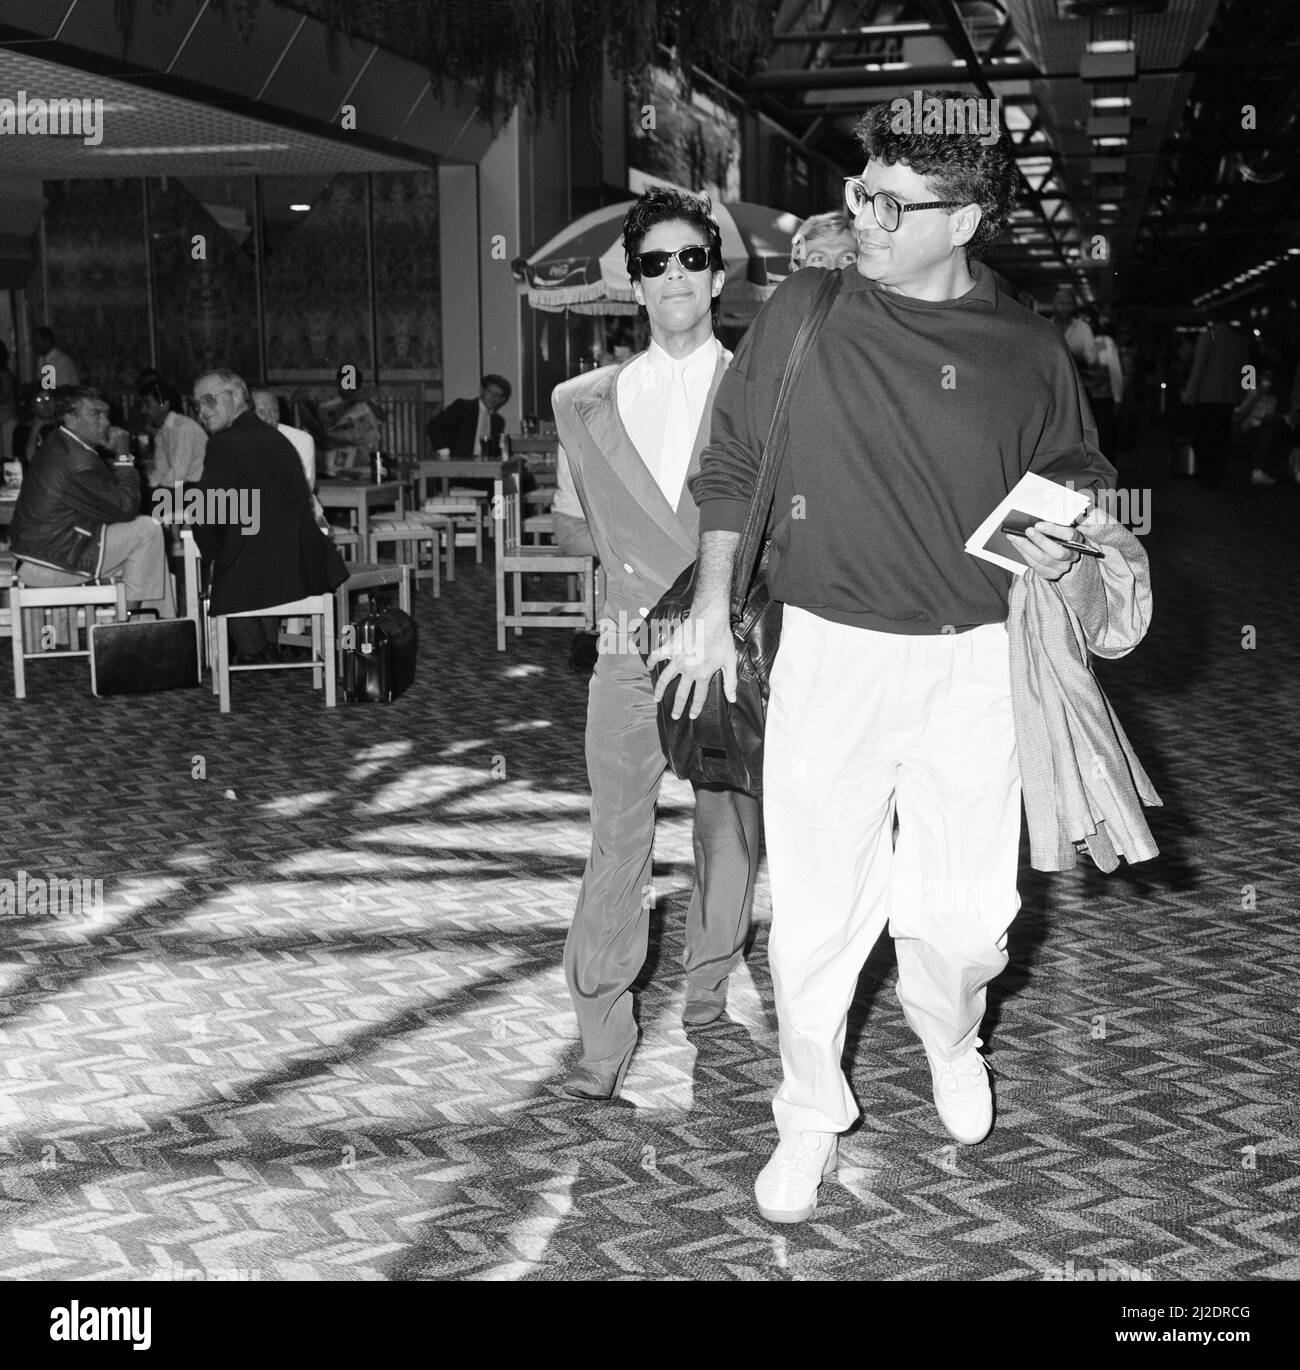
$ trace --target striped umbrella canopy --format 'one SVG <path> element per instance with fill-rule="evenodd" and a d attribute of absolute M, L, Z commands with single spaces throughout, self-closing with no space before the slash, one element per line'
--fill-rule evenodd
<path fill-rule="evenodd" d="M 519 291 L 535 309 L 556 312 L 568 311 L 596 315 L 633 314 L 637 312 L 621 242 L 622 221 L 634 201 L 630 200 L 585 214 L 529 256 L 515 259 L 511 266 Z M 724 322 L 749 321 L 787 274 L 791 240 L 801 221 L 798 216 L 768 207 L 742 202 L 725 202 L 712 207 L 721 231 L 726 282 L 721 296 Z"/>

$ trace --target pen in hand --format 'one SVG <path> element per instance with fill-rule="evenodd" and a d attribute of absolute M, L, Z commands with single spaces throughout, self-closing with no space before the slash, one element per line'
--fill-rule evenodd
<path fill-rule="evenodd" d="M 1042 534 L 1064 547 L 1092 557 L 1100 559 L 1104 558 L 1104 553 L 1086 542 L 1070 541 L 1049 533 Z M 1025 532 L 1004 525 L 1001 530 L 1004 534 L 1014 537 L 1025 537 Z"/>

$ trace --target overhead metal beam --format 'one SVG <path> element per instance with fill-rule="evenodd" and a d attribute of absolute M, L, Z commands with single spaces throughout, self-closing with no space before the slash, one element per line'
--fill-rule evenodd
<path fill-rule="evenodd" d="M 774 42 L 778 44 L 790 44 L 799 43 L 819 45 L 829 42 L 857 42 L 876 37 L 907 36 L 921 36 L 937 32 L 931 24 L 918 22 L 868 25 L 832 30 L 800 30 L 774 35 Z"/>
<path fill-rule="evenodd" d="M 750 88 L 757 91 L 786 90 L 851 89 L 912 85 L 929 86 L 972 83 L 962 73 L 963 61 L 946 64 L 910 65 L 865 65 L 861 68 L 845 67 L 758 73 L 750 77 Z M 1237 69 L 1284 71 L 1300 67 L 1300 46 L 1286 46 L 1270 50 L 1197 51 L 1190 54 L 1180 67 L 1139 68 L 1138 78 L 1190 75 L 1200 72 Z M 1045 73 L 1023 58 L 986 59 L 979 64 L 984 78 L 989 84 L 1010 81 L 1079 81 L 1078 71 Z"/>
<path fill-rule="evenodd" d="M 917 85 L 939 85 L 964 82 L 961 63 L 950 64 L 867 66 L 857 69 L 850 67 L 757 73 L 749 79 L 750 88 L 756 91 L 870 88 L 886 86 Z M 1035 65 L 1021 59 L 1000 59 L 985 68 L 985 77 L 991 81 L 1042 79 Z M 1075 73 L 1067 79 L 1078 80 Z"/>
<path fill-rule="evenodd" d="M 990 99 L 995 98 L 979 57 L 971 43 L 954 0 L 919 0 L 923 10 L 935 23 L 946 28 L 946 40 L 953 51 L 965 64 L 971 81 Z M 1050 246 L 1064 266 L 1069 264 L 1064 244 L 1056 230 L 1056 220 L 1069 202 L 1063 192 L 1057 197 L 1060 201 L 1056 212 L 1049 216 L 1044 210 L 1042 200 L 1047 197 L 1030 185 L 1025 172 L 1017 163 L 1016 169 L 1022 196 L 1027 194 L 1049 236 Z M 1059 171 L 1054 160 L 1048 179 L 1055 179 Z M 1078 217 L 1071 203 L 1071 218 L 1077 222 Z M 1032 135 L 1032 128 L 1022 141 L 1027 142 Z"/>

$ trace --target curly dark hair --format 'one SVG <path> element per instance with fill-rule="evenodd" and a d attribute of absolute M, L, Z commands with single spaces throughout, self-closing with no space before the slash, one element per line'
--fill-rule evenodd
<path fill-rule="evenodd" d="M 980 206 L 982 218 L 966 248 L 968 255 L 976 258 L 1002 231 L 1014 205 L 1018 188 L 1018 178 L 1010 139 L 1004 127 L 998 129 L 996 139 L 986 144 L 978 131 L 931 133 L 897 131 L 893 101 L 876 104 L 863 115 L 854 129 L 868 161 L 874 159 L 890 166 L 901 163 L 928 180 L 937 198 Z M 954 89 L 921 90 L 922 104 L 929 99 L 964 102 L 971 98 Z"/>
<path fill-rule="evenodd" d="M 724 270 L 720 228 L 712 213 L 712 203 L 707 195 L 697 196 L 665 187 L 652 187 L 631 206 L 624 219 L 622 239 L 630 277 L 634 281 L 640 279 L 640 272 L 632 260 L 639 254 L 642 242 L 651 229 L 664 222 L 683 221 L 697 229 L 709 246 L 709 272 Z M 714 298 L 712 305 L 712 324 L 717 327 L 720 310 L 720 298 Z M 638 319 L 644 322 L 649 318 L 643 305 L 638 311 Z"/>

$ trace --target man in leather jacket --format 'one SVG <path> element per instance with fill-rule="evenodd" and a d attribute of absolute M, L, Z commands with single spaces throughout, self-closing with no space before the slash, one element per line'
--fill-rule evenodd
<path fill-rule="evenodd" d="M 111 469 L 97 449 L 107 446 L 110 434 L 107 404 L 97 390 L 87 387 L 68 387 L 55 393 L 60 426 L 46 438 L 27 469 L 11 524 L 10 543 L 22 582 L 31 587 L 72 585 L 95 578 L 123 580 L 129 607 L 155 611 L 160 618 L 174 618 L 176 613 L 161 524 L 140 514 L 140 479 L 128 454 L 121 453 Z"/>

